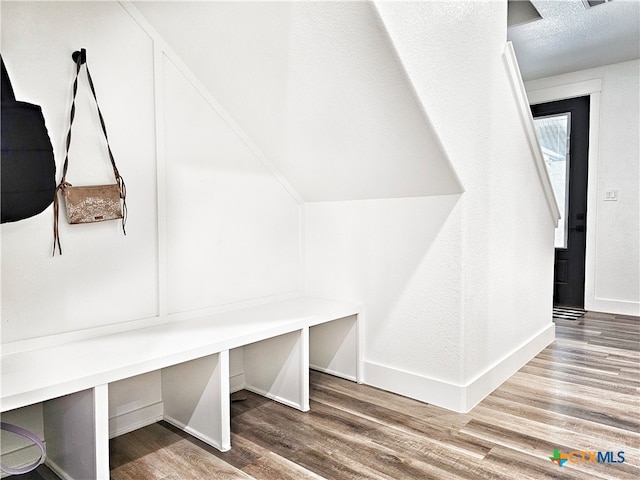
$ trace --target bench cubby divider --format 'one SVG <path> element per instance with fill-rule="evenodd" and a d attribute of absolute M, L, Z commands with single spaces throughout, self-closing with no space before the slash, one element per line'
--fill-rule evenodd
<path fill-rule="evenodd" d="M 47 450 L 47 464 L 62 480 L 94 479 L 109 479 L 108 385 L 100 385 L 92 388 L 46 401 L 43 405 L 43 419 Z"/>
<path fill-rule="evenodd" d="M 309 342 L 309 328 L 299 330 L 244 346 L 245 389 L 302 411 L 309 411 Z"/>
<path fill-rule="evenodd" d="M 221 451 L 227 451 L 231 448 L 230 431 L 229 351 L 225 351 L 166 368 L 161 371 L 162 395 L 164 410 L 163 417 L 168 422 Z"/>

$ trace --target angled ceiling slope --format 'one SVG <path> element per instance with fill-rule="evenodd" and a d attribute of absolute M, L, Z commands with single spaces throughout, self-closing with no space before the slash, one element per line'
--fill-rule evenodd
<path fill-rule="evenodd" d="M 306 201 L 329 201 L 421 196 L 460 193 L 461 187 L 433 128 L 425 113 L 372 5 L 365 2 L 143 2 L 133 3 L 149 22 Z"/>

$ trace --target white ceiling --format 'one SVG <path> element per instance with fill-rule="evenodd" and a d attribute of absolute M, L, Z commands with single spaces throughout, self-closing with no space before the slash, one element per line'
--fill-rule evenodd
<path fill-rule="evenodd" d="M 530 0 L 542 19 L 510 27 L 508 31 L 508 38 L 513 44 L 523 78 L 529 80 L 616 63 L 632 60 L 640 58 L 640 0 L 614 0 L 588 9 L 582 0 Z"/>

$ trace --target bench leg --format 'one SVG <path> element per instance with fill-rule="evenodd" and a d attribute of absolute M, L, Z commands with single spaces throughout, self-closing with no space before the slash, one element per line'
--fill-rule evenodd
<path fill-rule="evenodd" d="M 45 437 L 47 444 L 47 464 L 57 475 L 66 480 L 94 479 L 101 480 L 109 480 L 109 442 L 108 419 L 108 385 L 102 385 L 94 388 L 50 400 L 44 403 L 43 410 Z"/>
<path fill-rule="evenodd" d="M 180 364 L 163 369 L 161 374 L 162 382 L 162 394 L 164 409 L 164 419 L 168 422 L 221 451 L 226 451 L 231 448 L 230 431 L 229 351 L 227 350 L 219 353 Z"/>
<path fill-rule="evenodd" d="M 244 346 L 244 364 L 246 389 L 300 410 L 309 411 L 309 328 L 282 335 Z"/>

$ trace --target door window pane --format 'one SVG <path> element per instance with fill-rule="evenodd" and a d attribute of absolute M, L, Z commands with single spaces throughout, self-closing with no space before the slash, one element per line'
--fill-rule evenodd
<path fill-rule="evenodd" d="M 555 248 L 567 248 L 568 223 L 567 219 L 568 205 L 568 184 L 570 160 L 569 144 L 570 136 L 570 127 L 571 113 L 565 113 L 543 117 L 536 117 L 534 121 L 537 134 L 556 198 L 561 214 L 561 218 L 555 233 Z"/>

